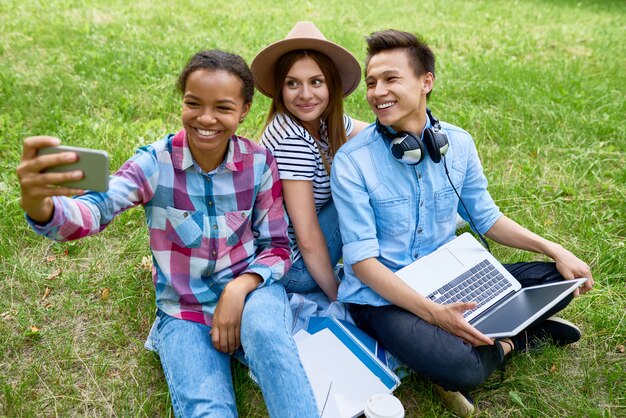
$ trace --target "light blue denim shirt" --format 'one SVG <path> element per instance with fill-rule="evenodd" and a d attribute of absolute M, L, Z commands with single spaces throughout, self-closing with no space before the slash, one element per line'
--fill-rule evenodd
<path fill-rule="evenodd" d="M 360 281 L 353 272 L 351 265 L 374 256 L 393 272 L 428 254 L 455 237 L 457 211 L 467 221 L 468 217 L 446 176 L 443 161 L 436 164 L 428 156 L 418 165 L 408 165 L 397 161 L 389 150 L 390 140 L 381 136 L 373 123 L 339 149 L 333 161 L 331 177 L 331 190 L 339 216 L 343 247 L 343 259 L 345 267 L 345 277 L 339 288 L 339 301 L 379 306 L 391 304 Z M 447 133 L 450 145 L 445 160 L 450 177 L 472 217 L 475 227 L 482 233 L 487 232 L 502 214 L 487 190 L 487 182 L 472 138 L 466 131 L 446 123 L 441 123 L 443 130 Z"/>

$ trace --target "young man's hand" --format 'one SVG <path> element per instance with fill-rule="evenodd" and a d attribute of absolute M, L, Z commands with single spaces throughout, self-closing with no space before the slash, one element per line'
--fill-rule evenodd
<path fill-rule="evenodd" d="M 488 345 L 492 345 L 494 341 L 480 332 L 466 321 L 462 314 L 467 310 L 473 309 L 477 306 L 475 302 L 457 302 L 455 303 L 443 305 L 437 304 L 432 313 L 432 323 L 469 343 L 473 346 Z"/>
<path fill-rule="evenodd" d="M 579 289 L 574 292 L 575 295 L 586 292 L 591 289 L 594 283 L 589 266 L 561 245 L 548 240 L 536 234 L 521 226 L 506 216 L 501 216 L 485 234 L 487 236 L 495 241 L 507 246 L 543 254 L 553 259 L 556 263 L 557 270 L 566 280 L 570 280 L 578 278 L 589 278 Z"/>
<path fill-rule="evenodd" d="M 566 280 L 570 280 L 578 278 L 587 278 L 588 280 L 579 288 L 574 293 L 575 297 L 592 289 L 594 282 L 590 268 L 585 262 L 581 260 L 572 253 L 561 246 L 559 244 L 557 248 L 551 255 L 556 263 L 557 270 Z"/>

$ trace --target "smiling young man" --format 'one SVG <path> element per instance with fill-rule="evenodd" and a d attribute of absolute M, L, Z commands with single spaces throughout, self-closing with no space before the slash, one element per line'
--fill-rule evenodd
<path fill-rule="evenodd" d="M 331 188 L 339 215 L 342 236 L 345 277 L 339 288 L 339 300 L 346 302 L 357 325 L 377 339 L 422 377 L 432 381 L 445 404 L 458 415 L 469 416 L 475 408 L 466 392 L 480 385 L 504 360 L 511 351 L 522 352 L 537 346 L 539 341 L 550 340 L 558 345 L 573 343 L 581 337 L 580 331 L 572 324 L 552 315 L 564 308 L 573 297 L 567 298 L 549 311 L 547 315 L 515 337 L 494 341 L 479 332 L 462 317 L 463 312 L 474 307 L 475 302 L 459 302 L 446 305 L 437 304 L 423 297 L 406 285 L 394 272 L 431 252 L 455 237 L 457 211 L 465 220 L 473 222 L 474 229 L 501 244 L 547 255 L 555 262 L 516 263 L 504 265 L 525 287 L 547 282 L 584 277 L 589 278 L 580 292 L 591 289 L 593 282 L 589 267 L 566 249 L 527 230 L 502 214 L 487 190 L 487 182 L 471 136 L 464 130 L 446 123 L 439 123 L 427 110 L 427 97 L 433 88 L 435 77 L 435 58 L 433 52 L 423 41 L 412 34 L 392 29 L 374 33 L 367 38 L 366 79 L 368 102 L 378 120 L 343 146 L 335 156 L 332 169 Z M 414 149 L 418 139 L 427 144 L 419 151 Z M 404 132 L 413 133 L 401 144 L 395 144 L 407 136 Z M 425 140 L 425 131 L 432 141 Z"/>

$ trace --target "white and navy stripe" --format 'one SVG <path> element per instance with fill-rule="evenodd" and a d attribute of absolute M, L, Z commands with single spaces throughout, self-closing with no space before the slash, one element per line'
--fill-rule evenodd
<path fill-rule="evenodd" d="M 315 204 L 317 213 L 331 199 L 330 182 L 329 174 L 326 170 L 320 153 L 324 152 L 324 157 L 328 163 L 332 164 L 332 157 L 328 152 L 329 145 L 327 124 L 323 121 L 320 130 L 320 140 L 318 141 L 301 125 L 286 115 L 277 114 L 265 129 L 259 142 L 268 149 L 274 156 L 279 170 L 279 176 L 281 180 L 301 180 L 312 181 Z M 289 231 L 294 257 L 294 261 L 300 258 L 300 252 L 296 244 L 293 227 L 290 221 Z M 352 119 L 344 114 L 344 123 L 347 137 L 353 129 Z"/>

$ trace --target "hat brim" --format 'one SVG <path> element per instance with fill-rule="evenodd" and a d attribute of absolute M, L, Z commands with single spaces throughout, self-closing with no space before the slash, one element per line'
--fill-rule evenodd
<path fill-rule="evenodd" d="M 275 81 L 276 63 L 280 57 L 289 52 L 297 50 L 314 50 L 325 54 L 333 61 L 339 73 L 343 90 L 343 96 L 346 97 L 350 94 L 357 88 L 361 78 L 361 69 L 359 64 L 355 57 L 348 51 L 344 48 L 332 42 L 319 39 L 309 38 L 292 38 L 279 41 L 268 46 L 258 53 L 251 63 L 251 69 L 253 73 L 255 84 L 258 90 L 263 94 L 271 98 L 275 97 Z"/>

